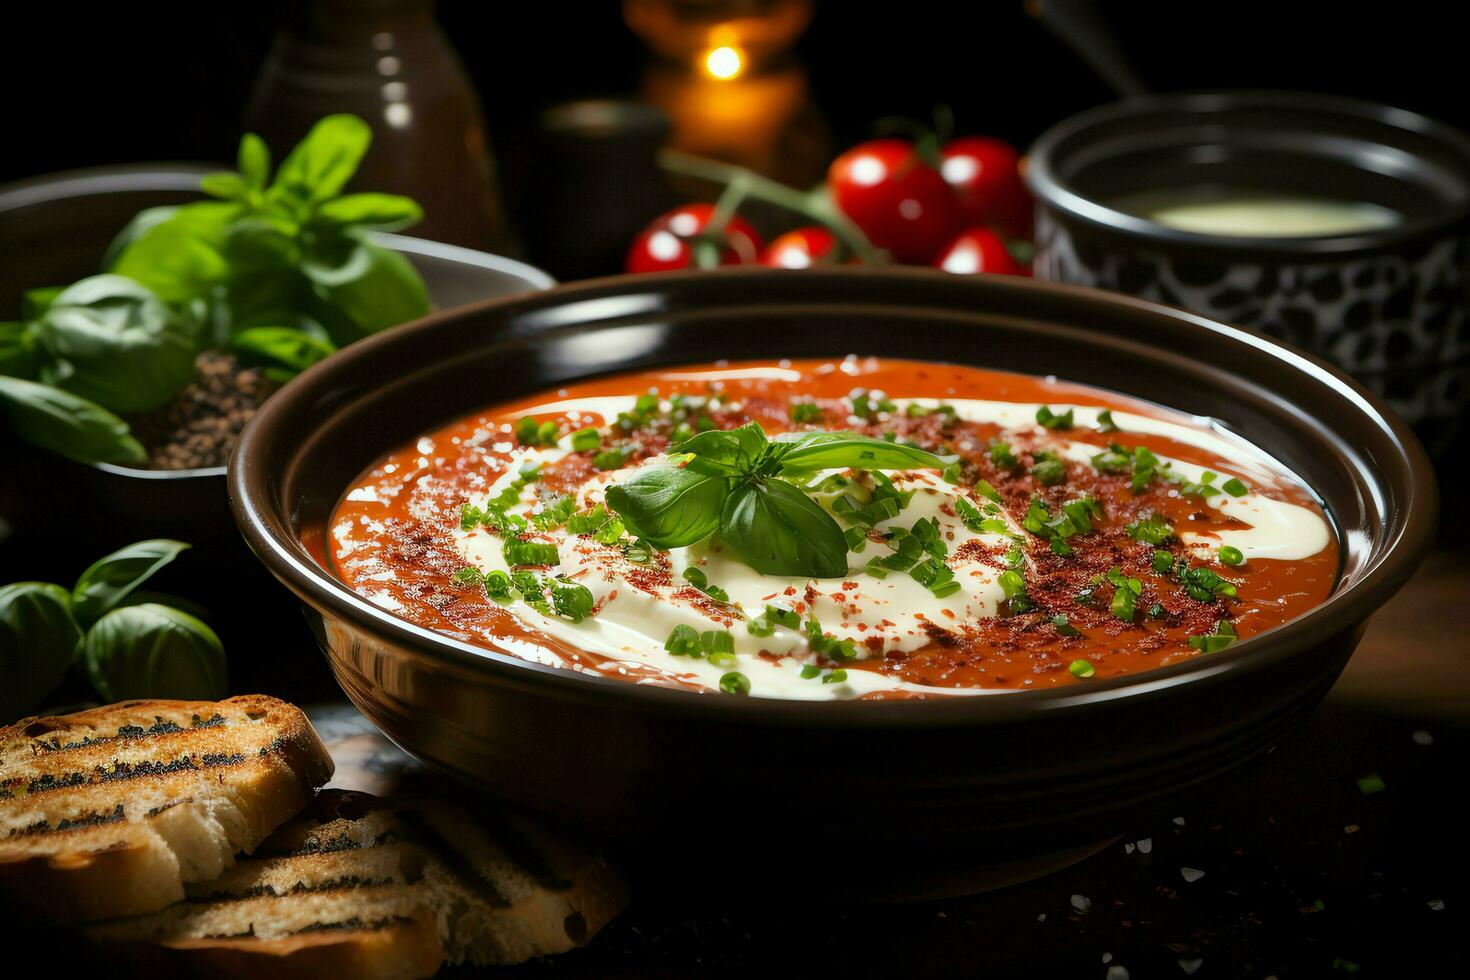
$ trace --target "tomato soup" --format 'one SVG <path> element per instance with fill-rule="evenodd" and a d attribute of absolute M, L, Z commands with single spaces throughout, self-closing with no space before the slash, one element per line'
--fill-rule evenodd
<path fill-rule="evenodd" d="M 382 608 L 459 640 L 567 669 L 705 693 L 808 699 L 931 698 L 1005 693 L 1090 683 L 1219 652 L 1285 623 L 1326 599 L 1338 573 L 1338 545 L 1315 495 L 1268 455 L 1214 423 L 1101 389 L 1056 380 L 927 362 L 849 357 L 843 360 L 717 363 L 604 377 L 486 409 L 426 434 L 382 458 L 347 489 L 322 540 L 323 558 L 340 580 Z"/>

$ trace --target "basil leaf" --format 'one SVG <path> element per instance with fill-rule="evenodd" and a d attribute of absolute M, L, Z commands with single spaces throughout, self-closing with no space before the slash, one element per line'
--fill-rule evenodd
<path fill-rule="evenodd" d="M 252 190 L 263 190 L 269 180 L 271 161 L 271 156 L 268 146 L 260 136 L 247 132 L 241 139 L 237 156 L 237 167 L 241 175 Z"/>
<path fill-rule="evenodd" d="M 192 329 L 149 290 L 122 276 L 101 275 L 81 280 L 60 293 L 35 326 L 37 342 L 43 353 L 42 379 L 115 412 L 145 411 L 164 403 L 195 377 L 194 359 L 196 348 Z"/>
<path fill-rule="evenodd" d="M 737 552 L 745 563 L 763 574 L 825 578 L 840 577 L 848 573 L 846 539 L 833 518 L 805 493 L 785 481 L 773 479 L 745 483 L 734 490 L 726 501 L 720 523 L 720 537 Z"/>
<path fill-rule="evenodd" d="M 281 163 L 271 190 L 271 197 L 292 207 L 300 207 L 320 202 L 338 194 L 355 173 L 372 140 L 371 128 L 361 119 L 349 114 L 338 114 L 322 118 Z"/>
<path fill-rule="evenodd" d="M 0 323 L 0 375 L 5 375 L 24 378 L 34 378 L 39 364 L 36 354 L 34 338 L 28 324 L 13 321 Z"/>
<path fill-rule="evenodd" d="M 677 467 L 656 467 L 642 470 L 629 480 L 609 488 L 606 495 L 606 507 L 618 513 L 628 530 L 636 537 L 641 537 L 656 547 L 665 550 L 694 544 L 711 534 L 719 524 L 722 506 L 729 491 L 729 480 L 720 476 L 712 476 Z"/>
<path fill-rule="evenodd" d="M 872 438 L 848 431 L 826 431 L 801 433 L 784 433 L 776 438 L 776 442 L 790 446 L 780 457 L 780 464 L 786 473 L 802 473 L 831 468 L 849 468 L 873 470 L 888 470 L 930 468 L 939 469 L 957 457 L 941 457 L 921 449 Z"/>
<path fill-rule="evenodd" d="M 404 196 L 378 193 L 359 193 L 334 198 L 321 203 L 314 212 L 312 223 L 339 226 L 357 226 L 390 231 L 405 228 L 420 221 L 423 216 L 422 208 L 412 199 Z"/>
<path fill-rule="evenodd" d="M 231 339 L 230 348 L 249 362 L 262 362 L 286 367 L 293 374 L 302 371 L 336 352 L 336 347 L 327 340 L 317 338 L 296 328 L 267 326 L 247 328 Z"/>
<path fill-rule="evenodd" d="M 134 589 L 191 546 L 185 543 L 166 539 L 152 539 L 137 542 L 99 559 L 81 575 L 72 591 L 73 612 L 80 624 L 87 626 L 95 622 L 112 609 Z"/>
<path fill-rule="evenodd" d="M 162 605 L 146 604 L 115 609 L 101 618 L 89 629 L 82 647 L 88 675 L 101 698 L 108 701 L 147 698 L 194 699 L 215 700 L 226 694 L 227 670 L 222 645 L 217 635 L 204 623 L 186 613 Z"/>
<path fill-rule="evenodd" d="M 147 459 L 147 454 L 139 442 L 130 435 L 128 425 L 99 405 L 51 386 L 15 378 L 0 376 L 0 409 L 5 409 L 16 433 L 33 444 L 81 462 L 141 463 Z"/>
<path fill-rule="evenodd" d="M 319 235 L 300 267 L 316 296 L 328 310 L 346 321 L 353 336 L 332 336 L 338 344 L 426 315 L 430 309 L 427 287 L 410 262 L 402 255 L 374 244 L 359 234 Z"/>
<path fill-rule="evenodd" d="M 200 188 L 206 195 L 230 201 L 244 199 L 248 194 L 250 189 L 242 175 L 234 172 L 221 172 L 206 175 L 200 179 Z"/>
<path fill-rule="evenodd" d="M 677 451 L 690 454 L 746 472 L 750 472 L 761 452 L 767 445 L 767 438 L 758 423 L 750 422 L 734 430 L 709 430 L 693 436 L 678 445 Z"/>
<path fill-rule="evenodd" d="M 165 303 L 180 306 L 205 295 L 228 279 L 231 267 L 222 254 L 230 222 L 241 214 L 240 204 L 207 200 L 170 209 L 151 209 L 140 214 L 109 250 L 110 261 L 103 266 L 107 271 L 129 278 L 151 291 Z"/>
<path fill-rule="evenodd" d="M 5 680 L 0 686 L 0 724 L 8 723 L 35 706 L 61 683 L 83 636 L 70 611 L 69 594 L 60 586 L 39 582 L 20 582 L 0 587 L 0 676 Z"/>

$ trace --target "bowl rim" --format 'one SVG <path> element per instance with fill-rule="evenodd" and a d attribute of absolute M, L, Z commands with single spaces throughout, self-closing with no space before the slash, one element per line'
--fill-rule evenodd
<path fill-rule="evenodd" d="M 275 491 L 278 477 L 259 461 L 281 437 L 293 404 L 327 389 L 377 347 L 439 330 L 449 323 L 499 311 L 506 316 L 619 293 L 635 283 L 650 287 L 722 277 L 802 276 L 840 297 L 843 283 L 874 276 L 915 285 L 957 278 L 939 270 L 842 268 L 796 272 L 738 267 L 709 271 L 682 271 L 584 280 L 545 292 L 492 300 L 444 311 L 365 340 L 307 370 L 278 391 L 246 426 L 229 464 L 228 487 L 232 512 L 249 547 L 274 575 L 307 604 L 435 662 L 490 675 L 509 686 L 536 687 L 539 694 L 583 701 L 610 698 L 631 709 L 719 723 L 820 729 L 862 727 L 921 728 L 1028 721 L 1056 710 L 1088 711 L 1163 695 L 1169 689 L 1227 675 L 1262 671 L 1356 625 L 1367 617 L 1353 610 L 1365 604 L 1375 610 L 1406 581 L 1429 551 L 1436 525 L 1437 490 L 1429 458 L 1410 429 L 1377 398 L 1324 361 L 1280 343 L 1186 311 L 1086 287 L 1007 276 L 965 277 L 986 281 L 987 287 L 1060 294 L 1094 303 L 1111 304 L 1178 323 L 1182 329 L 1204 329 L 1244 343 L 1343 389 L 1369 422 L 1382 429 L 1401 451 L 1384 465 L 1397 470 L 1406 489 L 1401 526 L 1352 581 L 1297 618 L 1224 651 L 1155 668 L 1139 674 L 1080 685 L 922 701 L 813 701 L 716 696 L 630 682 L 521 659 L 508 653 L 462 642 L 394 615 L 357 594 L 306 554 Z"/>
<path fill-rule="evenodd" d="M 39 175 L 0 185 L 0 211 L 18 209 L 65 199 L 96 194 L 158 191 L 199 192 L 199 177 L 221 170 L 227 165 L 180 161 L 97 166 Z M 524 282 L 528 290 L 546 290 L 558 285 L 557 280 L 544 270 L 514 258 L 414 236 L 383 232 L 372 232 L 373 241 L 398 252 L 449 261 L 501 273 Z M 170 470 L 147 469 L 106 462 L 80 463 L 110 476 L 143 480 L 176 481 L 224 477 L 228 465 Z"/>
<path fill-rule="evenodd" d="M 1456 149 L 1464 159 L 1465 181 L 1470 185 L 1470 136 L 1452 125 L 1411 110 L 1363 99 L 1290 90 L 1242 89 L 1197 91 L 1132 97 L 1085 110 L 1054 124 L 1037 138 L 1027 156 L 1026 181 L 1039 202 L 1068 221 L 1154 246 L 1192 251 L 1208 250 L 1246 259 L 1283 260 L 1338 257 L 1394 250 L 1419 239 L 1450 233 L 1456 226 L 1470 222 L 1470 196 L 1427 217 L 1364 232 L 1316 236 L 1253 236 L 1217 235 L 1174 228 L 1103 204 L 1076 191 L 1058 172 L 1057 157 L 1066 142 L 1085 137 L 1088 131 L 1117 121 L 1166 111 L 1206 114 L 1238 107 L 1268 107 L 1307 110 L 1330 116 L 1350 116 L 1407 131 Z"/>

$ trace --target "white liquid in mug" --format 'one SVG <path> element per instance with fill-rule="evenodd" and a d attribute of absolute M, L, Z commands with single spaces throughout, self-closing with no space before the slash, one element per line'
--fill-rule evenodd
<path fill-rule="evenodd" d="M 1116 208 L 1175 229 L 1207 235 L 1254 237 L 1309 237 L 1351 234 L 1386 228 L 1402 222 L 1402 215 L 1394 210 L 1371 203 L 1252 191 L 1238 191 L 1202 199 L 1197 192 L 1164 192 L 1150 191 L 1125 197 L 1115 202 Z"/>

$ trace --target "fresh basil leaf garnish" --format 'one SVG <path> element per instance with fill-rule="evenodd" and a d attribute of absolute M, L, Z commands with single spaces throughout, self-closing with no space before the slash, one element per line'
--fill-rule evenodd
<path fill-rule="evenodd" d="M 845 431 L 787 433 L 777 437 L 775 441 L 779 446 L 789 447 L 779 457 L 781 468 L 788 473 L 802 473 L 831 468 L 847 468 L 877 470 L 917 469 L 924 468 L 941 469 L 957 457 L 942 457 L 918 448 Z"/>
<path fill-rule="evenodd" d="M 843 533 L 831 516 L 801 490 L 780 479 L 743 484 L 728 496 L 720 523 L 721 538 L 736 551 L 744 562 L 763 574 L 804 576 L 822 578 L 838 577 L 847 574 L 847 545 Z"/>
<path fill-rule="evenodd" d="M 663 466 L 645 469 L 626 481 L 609 488 L 606 495 L 607 506 L 618 513 L 629 531 L 658 548 L 667 549 L 692 545 L 714 532 L 719 525 L 722 506 L 729 491 L 729 479 L 672 466 Z"/>

